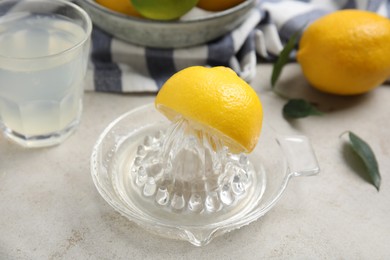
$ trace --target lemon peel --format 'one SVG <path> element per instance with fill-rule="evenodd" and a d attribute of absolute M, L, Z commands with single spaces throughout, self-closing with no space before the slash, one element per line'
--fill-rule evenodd
<path fill-rule="evenodd" d="M 221 138 L 228 147 L 235 151 L 240 151 L 251 152 L 256 145 L 261 131 L 263 115 L 262 105 L 255 91 L 231 69 L 224 67 L 207 68 L 199 66 L 193 66 L 180 71 L 167 80 L 159 92 L 155 100 L 156 108 L 172 121 L 175 121 L 182 117 L 207 130 L 209 130 Z"/>

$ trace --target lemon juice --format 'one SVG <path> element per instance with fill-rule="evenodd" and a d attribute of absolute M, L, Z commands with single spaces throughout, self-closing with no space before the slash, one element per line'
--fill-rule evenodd
<path fill-rule="evenodd" d="M 1 126 L 6 134 L 26 140 L 41 139 L 59 136 L 73 129 L 78 122 L 81 112 L 83 87 L 82 86 L 86 68 L 88 43 L 81 47 L 77 46 L 82 44 L 87 32 L 79 25 L 64 17 L 55 15 L 37 15 L 25 13 L 20 13 L 6 17 L 0 17 L 0 116 Z"/>

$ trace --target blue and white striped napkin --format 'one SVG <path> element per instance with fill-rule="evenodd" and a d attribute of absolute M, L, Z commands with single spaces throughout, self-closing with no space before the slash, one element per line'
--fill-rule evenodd
<path fill-rule="evenodd" d="M 238 75 L 248 82 L 255 76 L 257 63 L 273 61 L 278 55 L 282 49 L 283 45 L 294 32 L 325 14 L 341 9 L 359 9 L 370 10 L 386 17 L 390 17 L 390 0 L 260 0 L 244 22 L 236 29 L 220 38 L 206 44 L 188 48 L 172 49 L 161 49 L 136 46 L 115 38 L 98 28 L 94 28 L 92 36 L 92 46 L 88 73 L 87 78 L 86 90 L 123 93 L 140 92 L 156 92 L 168 78 L 176 72 L 186 67 L 195 65 L 210 66 L 227 66 L 236 71 Z"/>

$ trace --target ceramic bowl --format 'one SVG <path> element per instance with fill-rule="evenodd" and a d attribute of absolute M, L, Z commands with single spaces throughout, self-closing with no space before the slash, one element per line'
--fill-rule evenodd
<path fill-rule="evenodd" d="M 240 4 L 232 8 L 219 12 L 202 12 L 199 8 L 195 8 L 188 14 L 178 20 L 172 21 L 158 21 L 133 17 L 114 12 L 98 4 L 93 0 L 77 0 L 77 3 L 85 9 L 89 14 L 94 24 L 118 38 L 131 43 L 144 46 L 162 48 L 173 48 L 186 47 L 201 44 L 212 40 L 230 31 L 239 25 L 246 17 L 248 13 L 255 5 L 256 0 L 247 0 Z"/>

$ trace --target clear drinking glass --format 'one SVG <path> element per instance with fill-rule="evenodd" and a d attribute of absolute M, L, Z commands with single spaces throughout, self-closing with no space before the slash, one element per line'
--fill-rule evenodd
<path fill-rule="evenodd" d="M 92 26 L 91 20 L 85 11 L 73 3 L 63 0 L 2 0 L 0 4 L 0 127 L 5 136 L 23 146 L 28 147 L 39 147 L 59 144 L 73 132 L 80 120 L 82 108 L 83 85 L 86 72 Z"/>

